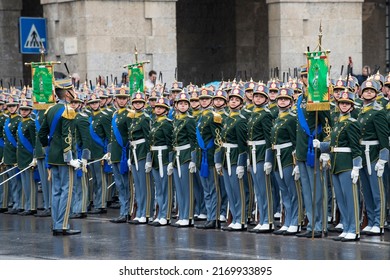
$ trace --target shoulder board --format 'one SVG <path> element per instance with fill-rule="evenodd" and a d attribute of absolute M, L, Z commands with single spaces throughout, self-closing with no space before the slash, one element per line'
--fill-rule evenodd
<path fill-rule="evenodd" d="M 110 108 L 106 108 L 107 111 L 113 112 L 114 111 Z"/>
<path fill-rule="evenodd" d="M 271 112 L 268 108 L 264 108 L 265 113 L 266 112 L 271 113 Z"/>
<path fill-rule="evenodd" d="M 151 117 L 148 113 L 144 112 L 143 115 L 148 118 L 152 118 Z"/>
<path fill-rule="evenodd" d="M 373 110 L 377 110 L 378 111 L 383 109 L 383 107 L 379 104 L 374 104 L 373 109 Z"/>
<path fill-rule="evenodd" d="M 132 118 L 136 117 L 135 116 L 135 111 L 133 110 L 129 110 L 129 114 L 128 112 L 127 117 Z"/>
<path fill-rule="evenodd" d="M 288 114 L 294 117 L 298 116 L 294 113 L 292 112 L 291 112 Z"/>
<path fill-rule="evenodd" d="M 107 116 L 109 115 L 104 111 L 101 111 L 101 113 Z"/>
<path fill-rule="evenodd" d="M 79 112 L 79 116 L 80 115 L 84 117 L 88 117 L 88 115 L 87 114 L 83 112 Z"/>
<path fill-rule="evenodd" d="M 357 120 L 351 117 L 347 119 L 352 122 L 356 122 Z"/>
<path fill-rule="evenodd" d="M 212 112 L 213 114 L 213 118 L 214 122 L 220 124 L 222 123 L 222 119 L 221 115 L 217 114 L 219 113 Z"/>
<path fill-rule="evenodd" d="M 195 118 L 195 117 L 189 114 L 187 114 L 187 117 L 190 118 Z"/>
<path fill-rule="evenodd" d="M 53 106 L 48 107 L 44 113 L 44 114 L 48 114 L 46 113 L 55 105 L 51 105 Z"/>
<path fill-rule="evenodd" d="M 244 115 L 240 114 L 239 115 L 242 119 L 246 119 L 246 117 Z M 251 111 L 250 110 L 250 112 L 251 112 Z"/>
<path fill-rule="evenodd" d="M 7 118 L 9 117 L 9 115 L 4 113 L 3 116 Z"/>
<path fill-rule="evenodd" d="M 169 118 L 166 118 L 167 121 L 172 122 L 173 120 Z"/>
<path fill-rule="evenodd" d="M 246 108 L 244 108 L 244 112 L 245 111 L 249 113 L 252 113 L 252 111 Z"/>
<path fill-rule="evenodd" d="M 31 120 L 35 121 L 36 118 L 37 120 L 37 115 L 33 114 L 31 114 L 30 117 Z"/>
<path fill-rule="evenodd" d="M 75 118 L 76 117 L 76 113 L 73 108 L 69 107 L 71 106 L 66 106 L 66 108 L 63 113 L 62 116 L 63 117 L 67 119 L 70 119 L 71 120 Z"/>

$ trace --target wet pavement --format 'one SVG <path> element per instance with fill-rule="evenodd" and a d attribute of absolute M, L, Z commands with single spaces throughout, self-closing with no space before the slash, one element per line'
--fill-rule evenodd
<path fill-rule="evenodd" d="M 378 237 L 371 237 L 363 236 L 359 242 L 345 243 L 334 241 L 330 238 L 338 235 L 332 232 L 329 237 L 315 240 L 285 236 L 277 236 L 270 234 L 255 234 L 247 232 L 226 232 L 219 230 L 201 230 L 193 228 L 185 228 L 179 229 L 169 226 L 158 228 L 146 225 L 114 224 L 109 222 L 109 218 L 117 216 L 118 210 L 110 209 L 107 215 L 89 215 L 86 219 L 78 220 L 71 220 L 72 228 L 82 230 L 81 235 L 69 236 L 51 236 L 51 217 L 41 218 L 30 216 L 24 216 L 0 214 L 0 259 L 84 259 L 91 260 L 108 259 L 113 260 L 136 259 L 180 259 L 184 260 L 193 259 L 197 260 L 220 259 L 258 259 L 339 260 L 361 260 L 390 260 L 390 232 L 386 232 L 384 236 Z"/>

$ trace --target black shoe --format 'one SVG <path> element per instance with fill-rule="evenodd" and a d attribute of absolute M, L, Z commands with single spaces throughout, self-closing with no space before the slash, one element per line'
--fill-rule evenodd
<path fill-rule="evenodd" d="M 332 227 L 327 230 L 330 232 L 342 233 L 343 231 L 343 229 L 342 228 L 338 228 Z"/>
<path fill-rule="evenodd" d="M 6 212 L 4 212 L 4 214 L 8 214 L 15 215 L 19 213 L 20 211 L 17 209 L 11 209 Z"/>
<path fill-rule="evenodd" d="M 51 215 L 51 210 L 49 209 L 44 210 L 43 212 L 35 214 L 34 216 L 37 217 L 50 217 Z"/>
<path fill-rule="evenodd" d="M 312 233 L 308 236 L 306 237 L 309 238 L 313 238 L 311 237 L 318 238 L 322 238 L 322 232 L 320 231 L 314 231 L 314 235 L 313 237 Z"/>
<path fill-rule="evenodd" d="M 8 211 L 8 208 L 0 208 L 0 213 L 4 213 Z"/>
<path fill-rule="evenodd" d="M 359 241 L 360 239 L 360 235 L 356 234 L 355 238 L 352 239 L 348 238 L 349 239 L 343 238 L 340 240 L 343 242 L 352 242 Z"/>
<path fill-rule="evenodd" d="M 67 230 L 53 230 L 53 236 L 59 236 L 74 235 L 79 234 L 82 232 L 79 230 L 75 230 L 69 229 Z"/>
<path fill-rule="evenodd" d="M 332 240 L 337 241 L 343 241 L 341 240 L 345 238 L 343 237 L 338 236 L 333 238 L 332 239 Z"/>
<path fill-rule="evenodd" d="M 126 223 L 128 219 L 128 216 L 126 215 L 122 216 L 120 216 L 114 219 L 109 220 L 110 222 L 115 223 Z"/>
<path fill-rule="evenodd" d="M 46 209 L 42 207 L 37 207 L 37 210 L 42 211 Z"/>
<path fill-rule="evenodd" d="M 219 221 L 213 220 L 209 221 L 208 221 L 201 225 L 197 225 L 196 228 L 201 229 L 216 229 L 220 228 L 220 224 Z"/>
<path fill-rule="evenodd" d="M 121 206 L 119 202 L 112 202 L 110 206 L 109 207 L 109 208 L 114 209 L 120 209 L 120 205 Z"/>
<path fill-rule="evenodd" d="M 279 229 L 279 230 L 273 232 L 273 234 L 278 235 L 284 235 L 284 233 L 288 230 L 283 230 Z"/>
<path fill-rule="evenodd" d="M 35 214 L 38 212 L 35 210 L 26 210 L 28 211 L 19 212 L 18 215 L 23 216 L 30 216 Z"/>
<path fill-rule="evenodd" d="M 69 218 L 70 219 L 82 219 L 87 217 L 87 214 L 85 213 L 74 213 L 70 215 Z"/>
<path fill-rule="evenodd" d="M 88 214 L 105 214 L 107 213 L 107 209 L 103 208 L 97 208 L 99 209 L 95 209 L 93 210 L 88 212 Z"/>
<path fill-rule="evenodd" d="M 296 236 L 299 237 L 310 237 L 312 236 L 312 232 L 310 231 L 304 231 L 306 232 L 297 233 Z"/>

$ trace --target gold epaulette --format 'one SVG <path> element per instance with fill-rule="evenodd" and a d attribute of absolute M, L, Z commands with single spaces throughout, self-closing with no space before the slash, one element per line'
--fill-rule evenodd
<path fill-rule="evenodd" d="M 135 110 L 129 110 L 129 114 L 128 112 L 127 117 L 131 118 L 135 118 L 136 113 Z"/>
<path fill-rule="evenodd" d="M 213 118 L 214 122 L 220 124 L 222 123 L 222 119 L 221 115 L 220 115 L 217 113 L 213 112 L 213 116 L 214 114 Z"/>
<path fill-rule="evenodd" d="M 66 106 L 66 107 L 62 115 L 63 118 L 64 116 L 64 118 L 72 120 L 75 119 L 76 115 L 76 113 L 74 109 L 69 106 Z"/>

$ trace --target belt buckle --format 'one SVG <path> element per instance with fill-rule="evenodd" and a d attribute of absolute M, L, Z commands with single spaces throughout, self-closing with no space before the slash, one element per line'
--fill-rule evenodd
<path fill-rule="evenodd" d="M 334 147 L 331 147 L 330 151 L 333 152 L 334 152 Z"/>

